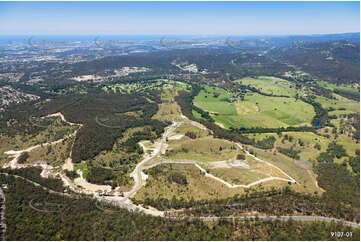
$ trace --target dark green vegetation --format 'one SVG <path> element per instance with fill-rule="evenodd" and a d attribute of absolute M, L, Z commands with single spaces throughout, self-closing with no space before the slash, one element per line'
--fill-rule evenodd
<path fill-rule="evenodd" d="M 278 150 L 278 151 L 283 154 L 291 158 L 296 159 L 300 159 L 300 156 L 298 155 L 301 151 L 300 150 L 296 150 L 292 148 L 292 147 L 288 149 L 289 148 L 282 148 L 280 147 L 276 149 Z"/>
<path fill-rule="evenodd" d="M 360 150 L 357 150 L 355 156 L 350 157 L 348 161 L 348 162 L 352 168 L 352 171 L 355 173 L 356 177 L 360 177 Z"/>
<path fill-rule="evenodd" d="M 337 88 L 333 91 L 337 94 L 346 98 L 358 101 L 360 100 L 360 96 L 359 92 L 356 92 L 340 89 Z"/>
<path fill-rule="evenodd" d="M 82 196 L 72 197 L 62 196 L 55 194 L 50 194 L 40 187 L 36 187 L 27 181 L 9 176 L 0 175 L 1 184 L 7 184 L 8 188 L 4 191 L 6 198 L 6 221 L 7 225 L 6 240 L 337 240 L 359 240 L 359 230 L 338 224 L 332 223 L 314 222 L 304 223 L 291 220 L 287 222 L 273 221 L 222 221 L 208 223 L 196 220 L 190 221 L 185 220 L 177 221 L 164 218 L 154 217 L 129 212 L 123 209 L 117 209 L 108 205 L 97 203 L 89 197 Z M 332 231 L 352 232 L 352 236 L 339 238 L 330 236 Z M 30 204 L 37 209 L 31 208 Z"/>
<path fill-rule="evenodd" d="M 327 110 L 323 108 L 321 104 L 314 101 L 313 99 L 316 97 L 312 96 L 311 96 L 307 98 L 308 99 L 302 98 L 303 101 L 312 105 L 313 106 L 316 113 L 312 121 L 312 125 L 313 125 L 317 127 L 322 127 L 329 123 L 328 114 Z"/>
<path fill-rule="evenodd" d="M 360 46 L 359 44 L 349 43 L 346 41 L 329 41 L 331 40 L 322 42 L 309 41 L 302 45 L 301 46 L 305 48 L 293 48 L 288 51 L 284 52 L 275 49 L 271 51 L 272 55 L 290 63 L 290 64 L 298 66 L 305 72 L 310 73 L 320 79 L 327 80 L 336 83 L 352 82 L 354 80 L 360 80 L 359 71 L 360 55 L 359 57 Z M 325 50 L 329 51 L 327 55 L 323 54 Z M 326 58 L 332 56 L 332 61 Z M 297 36 L 296 40 L 303 38 Z"/>
<path fill-rule="evenodd" d="M 0 169 L 0 172 L 12 175 L 16 175 L 30 180 L 48 188 L 54 191 L 60 192 L 64 192 L 65 190 L 63 186 L 63 182 L 59 179 L 51 178 L 42 178 L 40 175 L 42 169 L 38 167 L 33 167 L 29 168 L 22 168 L 13 170 L 11 169 Z"/>
<path fill-rule="evenodd" d="M 194 132 L 188 131 L 185 133 L 185 137 L 186 136 L 192 139 L 196 139 L 197 138 L 197 134 Z"/>
<path fill-rule="evenodd" d="M 254 146 L 258 148 L 265 149 L 272 149 L 274 146 L 275 141 L 276 141 L 275 137 L 271 136 L 266 138 L 265 138 L 256 142 L 255 142 Z"/>
<path fill-rule="evenodd" d="M 360 180 L 358 175 L 351 174 L 346 168 L 341 165 L 335 164 L 319 164 L 316 169 L 319 178 L 317 178 L 319 186 L 326 190 L 326 192 L 322 194 L 322 198 L 329 204 L 333 206 L 339 203 L 345 204 L 343 206 L 348 206 L 353 209 L 359 213 L 360 199 Z"/>
<path fill-rule="evenodd" d="M 17 161 L 19 164 L 23 164 L 26 163 L 26 162 L 29 157 L 29 156 L 28 152 L 22 152 Z"/>
<path fill-rule="evenodd" d="M 177 173 L 171 173 L 168 177 L 168 181 L 170 182 L 174 182 L 179 184 L 181 185 L 185 185 L 187 184 L 187 180 L 185 175 Z"/>
<path fill-rule="evenodd" d="M 72 156 L 73 162 L 78 162 L 92 158 L 98 154 L 101 150 L 111 150 L 116 139 L 123 136 L 121 134 L 129 128 L 150 125 L 158 134 L 162 134 L 165 124 L 156 120 L 151 120 L 151 117 L 157 112 L 158 108 L 155 103 L 149 103 L 146 99 L 139 95 L 126 95 L 98 93 L 96 94 L 89 94 L 82 96 L 73 96 L 56 99 L 43 109 L 45 112 L 50 113 L 55 112 L 52 110 L 60 110 L 70 122 L 79 123 L 83 124 L 76 137 L 72 151 Z M 141 117 L 136 117 L 126 114 L 128 112 L 139 112 Z"/>
<path fill-rule="evenodd" d="M 335 158 L 340 158 L 347 155 L 346 151 L 342 145 L 338 144 L 335 143 L 337 142 L 333 142 L 329 144 L 327 149 L 326 152 L 322 152 L 317 158 L 317 161 L 322 162 L 326 162 L 331 163 L 333 162 Z"/>
<path fill-rule="evenodd" d="M 88 182 L 95 184 L 106 184 L 106 182 L 111 180 L 115 178 L 113 174 L 112 170 L 103 168 L 101 167 L 91 167 L 89 173 L 86 178 Z"/>
<path fill-rule="evenodd" d="M 357 113 L 351 113 L 353 114 L 349 114 L 341 115 L 341 117 L 343 117 L 347 119 L 346 123 L 349 123 L 354 129 L 354 130 L 352 134 L 352 138 L 359 142 L 360 138 L 360 115 Z M 345 132 L 342 130 L 341 128 L 341 132 Z"/>
<path fill-rule="evenodd" d="M 78 177 L 79 177 L 79 176 L 76 171 L 73 171 L 65 170 L 65 175 L 71 179 L 73 180 Z"/>

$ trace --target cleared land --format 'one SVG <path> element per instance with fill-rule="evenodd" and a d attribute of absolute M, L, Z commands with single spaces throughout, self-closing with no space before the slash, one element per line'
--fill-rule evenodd
<path fill-rule="evenodd" d="M 244 120 L 243 124 L 246 127 L 281 127 L 296 126 L 309 125 L 315 113 L 312 106 L 303 102 L 303 101 L 292 98 L 268 97 L 260 95 L 256 93 L 247 94 L 245 97 L 245 101 L 240 101 L 236 103 L 239 116 Z"/>
<path fill-rule="evenodd" d="M 168 150 L 164 156 L 165 160 L 182 160 L 205 161 L 219 161 L 234 158 L 238 153 L 238 149 L 235 145 L 228 141 L 219 139 L 217 139 L 210 137 L 206 137 L 197 139 L 192 139 L 185 137 L 179 140 L 169 140 L 168 145 L 169 143 Z"/>
<path fill-rule="evenodd" d="M 209 87 L 205 86 L 205 90 L 203 90 L 194 98 L 194 104 L 198 107 L 206 111 L 208 111 L 217 124 L 224 128 L 228 128 L 232 127 L 236 128 L 243 127 L 249 128 L 254 127 L 261 127 L 272 128 L 310 125 L 312 119 L 315 114 L 313 107 L 310 105 L 294 98 L 274 97 L 265 96 L 252 92 L 247 92 L 243 101 L 234 98 L 232 94 L 222 89 Z M 199 117 L 196 112 L 194 112 L 195 116 Z"/>
<path fill-rule="evenodd" d="M 334 94 L 335 99 L 331 100 L 324 97 L 318 96 L 315 99 L 315 101 L 321 103 L 321 105 L 325 108 L 331 108 L 335 110 L 328 113 L 331 115 L 334 114 L 338 114 L 359 113 L 360 111 L 360 103 L 358 102 L 347 99 L 336 94 Z"/>
<path fill-rule="evenodd" d="M 169 85 L 165 86 L 164 85 L 161 96 L 162 103 L 158 105 L 159 109 L 157 113 L 152 118 L 157 119 L 161 121 L 178 121 L 182 120 L 181 115 L 180 117 L 181 111 L 179 105 L 174 101 L 174 97 L 177 96 L 178 91 L 182 89 L 182 88 Z"/>
<path fill-rule="evenodd" d="M 311 193 L 317 192 L 319 193 L 323 191 L 316 187 L 316 175 L 311 171 L 307 169 L 303 168 L 303 166 L 299 164 L 292 159 L 282 154 L 264 150 L 252 147 L 247 148 L 254 151 L 257 157 L 267 161 L 274 165 L 275 165 L 281 169 L 296 180 L 297 182 L 296 184 L 292 184 L 291 187 L 295 190 L 300 192 L 304 192 Z M 273 182 L 267 183 L 269 182 L 263 184 L 264 187 L 269 187 Z M 278 185 L 283 187 L 285 182 L 281 183 L 277 180 Z"/>
<path fill-rule="evenodd" d="M 248 85 L 255 88 L 264 93 L 274 95 L 281 95 L 285 96 L 294 97 L 295 96 L 297 92 L 295 86 L 295 84 L 283 79 L 278 78 L 274 77 L 261 76 L 256 78 L 251 78 L 249 77 L 234 81 L 240 83 L 244 85 Z"/>
<path fill-rule="evenodd" d="M 144 171 L 148 176 L 147 183 L 136 193 L 134 198 L 141 201 L 147 198 L 157 199 L 158 198 L 166 198 L 170 200 L 175 196 L 178 199 L 183 199 L 186 201 L 193 199 L 195 200 L 221 198 L 226 198 L 236 194 L 243 193 L 244 189 L 242 188 L 229 188 L 225 185 L 211 178 L 205 176 L 198 168 L 193 165 L 173 164 L 171 169 L 169 165 L 161 165 Z M 172 181 L 171 177 L 175 174 L 180 174 L 186 178 L 187 184 L 181 184 Z"/>

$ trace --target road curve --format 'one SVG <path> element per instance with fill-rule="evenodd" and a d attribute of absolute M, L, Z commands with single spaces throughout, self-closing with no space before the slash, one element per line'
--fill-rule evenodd
<path fill-rule="evenodd" d="M 238 143 L 236 143 L 238 147 L 244 151 L 245 153 L 253 158 L 258 161 L 266 164 L 278 170 L 283 174 L 289 178 L 291 183 L 297 183 L 295 179 L 288 175 L 288 174 L 278 167 L 266 161 L 259 158 L 252 154 L 251 154 L 246 150 Z"/>
<path fill-rule="evenodd" d="M 237 188 L 241 187 L 244 188 L 248 188 L 258 184 L 272 180 L 279 180 L 289 182 L 294 182 L 294 180 L 277 177 L 270 177 L 264 178 L 248 184 L 231 184 L 220 178 L 213 175 L 209 173 L 196 162 L 194 161 L 190 161 L 177 160 L 173 161 L 164 161 L 156 163 L 146 168 L 148 169 L 154 167 L 158 165 L 167 164 L 191 164 L 195 166 L 199 169 L 204 173 L 206 177 L 209 177 L 218 181 L 224 184 L 229 188 Z"/>
<path fill-rule="evenodd" d="M 131 196 L 141 187 L 142 183 L 142 177 L 146 175 L 142 172 L 142 168 L 143 164 L 144 164 L 158 155 L 162 148 L 164 142 L 166 142 L 166 139 L 170 133 L 171 133 L 178 127 L 179 123 L 175 122 L 171 125 L 167 127 L 169 128 L 164 133 L 158 145 L 154 150 L 151 155 L 148 156 L 139 163 L 137 165 L 135 169 L 130 175 L 130 176 L 134 178 L 135 182 L 135 184 L 132 189 L 128 192 L 126 192 L 125 191 L 123 201 Z"/>

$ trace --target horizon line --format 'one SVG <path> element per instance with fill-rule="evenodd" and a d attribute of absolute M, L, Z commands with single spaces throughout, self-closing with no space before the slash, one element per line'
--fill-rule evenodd
<path fill-rule="evenodd" d="M 123 34 L 115 34 L 117 33 L 112 34 L 106 33 L 108 34 L 96 33 L 77 34 L 67 33 L 58 34 L 48 33 L 40 33 L 24 34 L 20 33 L 8 34 L 0 34 L 0 36 L 32 36 L 36 35 L 49 36 L 91 36 L 89 35 L 96 36 L 100 36 L 98 35 L 105 36 L 155 36 L 153 35 L 165 36 L 169 35 L 176 36 L 184 35 L 201 36 L 280 36 L 301 35 L 323 35 L 344 34 L 360 34 L 360 30 L 359 32 L 340 32 L 318 33 L 301 33 L 279 34 L 240 34 L 206 34 L 202 33 L 198 34 L 190 33 L 176 33 L 178 34 L 170 33 L 145 33 Z"/>

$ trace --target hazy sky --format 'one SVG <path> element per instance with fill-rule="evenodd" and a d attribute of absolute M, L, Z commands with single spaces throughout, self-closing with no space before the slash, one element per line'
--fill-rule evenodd
<path fill-rule="evenodd" d="M 354 32 L 360 32 L 360 2 L 131 2 L 0 2 L 0 35 L 15 34 L 110 34 L 205 34 L 243 35 L 256 34 L 306 34 Z"/>

